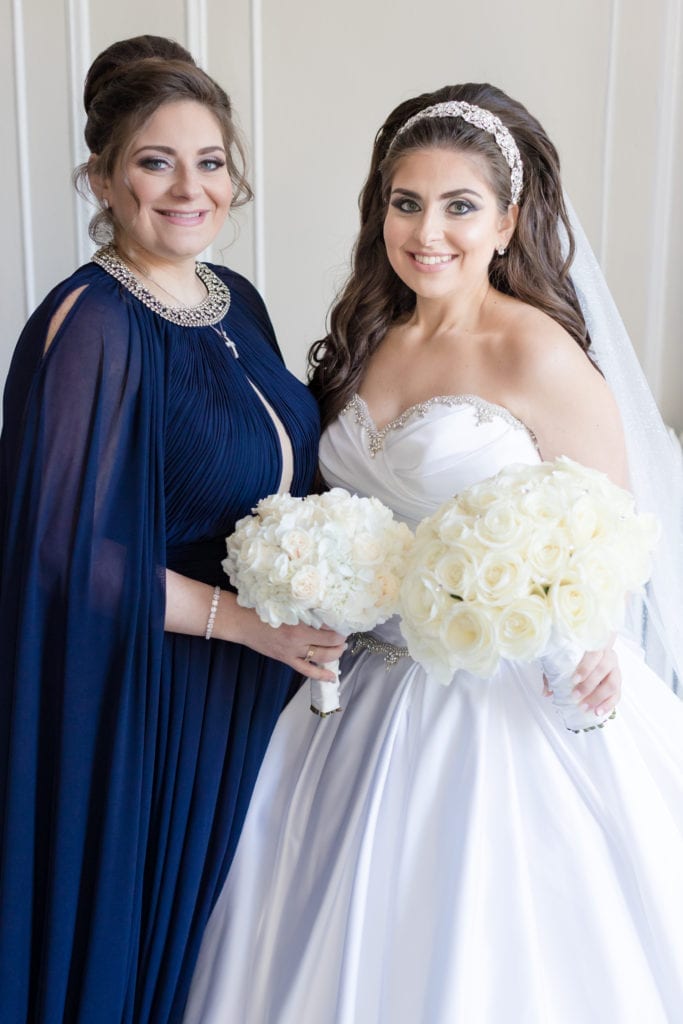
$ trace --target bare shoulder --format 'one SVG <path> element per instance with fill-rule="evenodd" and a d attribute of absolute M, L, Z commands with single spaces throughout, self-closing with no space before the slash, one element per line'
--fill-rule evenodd
<path fill-rule="evenodd" d="M 504 386 L 510 408 L 527 424 L 537 437 L 542 456 L 548 460 L 564 454 L 604 471 L 619 483 L 626 484 L 626 460 L 621 421 L 615 400 L 604 378 L 585 352 L 564 328 L 543 312 L 521 303 L 514 303 L 501 349 L 504 353 L 502 360 L 505 379 Z"/>
<path fill-rule="evenodd" d="M 85 284 L 76 288 L 65 297 L 53 315 L 49 324 L 44 348 L 44 352 L 47 352 L 61 326 L 78 298 L 89 285 Z"/>

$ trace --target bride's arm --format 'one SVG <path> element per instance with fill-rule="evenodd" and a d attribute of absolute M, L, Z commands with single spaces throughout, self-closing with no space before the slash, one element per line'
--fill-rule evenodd
<path fill-rule="evenodd" d="M 628 487 L 627 459 L 622 426 L 616 403 L 605 381 L 573 339 L 554 322 L 546 323 L 544 333 L 521 339 L 517 345 L 514 381 L 517 411 L 521 418 L 535 433 L 543 459 L 549 460 L 565 455 L 582 464 L 602 471 L 620 486 Z M 617 656 L 613 649 L 614 637 L 611 644 L 602 650 L 586 652 L 577 668 L 575 694 L 577 701 L 598 715 L 603 715 L 614 708 L 620 698 L 621 676 Z"/>

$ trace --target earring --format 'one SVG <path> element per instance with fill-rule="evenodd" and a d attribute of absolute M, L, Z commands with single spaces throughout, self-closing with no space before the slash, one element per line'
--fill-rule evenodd
<path fill-rule="evenodd" d="M 497 252 L 500 257 L 504 256 L 506 252 L 506 247 L 502 244 L 497 248 Z"/>

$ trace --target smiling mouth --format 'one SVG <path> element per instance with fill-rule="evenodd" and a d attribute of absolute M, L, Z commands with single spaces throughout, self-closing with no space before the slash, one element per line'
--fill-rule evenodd
<path fill-rule="evenodd" d="M 198 222 L 200 220 L 204 217 L 206 211 L 187 211 L 165 210 L 159 210 L 158 212 L 163 216 L 169 218 L 182 220 L 188 223 Z"/>
<path fill-rule="evenodd" d="M 456 257 L 452 254 L 446 255 L 428 255 L 416 253 L 412 253 L 412 258 L 418 263 L 424 265 L 433 265 L 449 263 Z"/>

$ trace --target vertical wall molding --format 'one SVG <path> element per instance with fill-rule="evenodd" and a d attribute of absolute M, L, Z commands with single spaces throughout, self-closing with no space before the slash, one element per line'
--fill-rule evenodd
<path fill-rule="evenodd" d="M 208 21 L 206 0 L 185 0 L 185 44 L 199 66 L 208 72 Z M 202 260 L 212 262 L 214 258 L 214 245 L 210 244 L 200 253 L 198 258 Z"/>
<path fill-rule="evenodd" d="M 609 221 L 610 205 L 609 198 L 612 179 L 617 75 L 620 17 L 620 0 L 612 0 L 611 5 L 606 87 L 603 117 L 602 194 L 600 232 L 599 239 L 599 261 L 604 270 L 606 263 L 609 230 Z"/>
<path fill-rule="evenodd" d="M 186 44 L 196 61 L 202 68 L 206 69 L 208 60 L 208 24 L 206 0 L 186 0 L 185 9 Z"/>
<path fill-rule="evenodd" d="M 28 318 L 35 306 L 35 256 L 33 240 L 33 228 L 28 119 L 25 37 L 23 15 L 22 0 L 13 0 L 12 7 L 13 56 L 14 60 L 16 133 L 19 176 L 22 243 L 22 256 L 24 279 L 24 319 Z"/>
<path fill-rule="evenodd" d="M 90 63 L 90 30 L 89 9 L 87 0 L 67 0 L 66 12 L 68 43 L 69 77 L 69 100 L 72 164 L 74 168 L 87 160 L 89 154 L 83 136 L 85 114 L 82 104 L 82 93 L 84 80 Z M 90 212 L 84 199 L 74 190 L 73 203 L 77 258 L 78 265 L 88 262 L 93 248 L 88 235 L 88 227 Z"/>
<path fill-rule="evenodd" d="M 251 49 L 252 132 L 254 204 L 254 283 L 265 299 L 266 289 L 265 240 L 265 193 L 264 186 L 265 170 L 264 147 L 263 70 L 262 0 L 250 0 Z"/>
<path fill-rule="evenodd" d="M 654 212 L 651 236 L 648 281 L 646 293 L 646 343 L 644 359 L 644 368 L 656 399 L 661 398 L 664 369 L 665 339 L 664 335 L 668 256 L 670 245 L 670 211 L 673 198 L 675 149 L 677 132 L 680 44 L 682 23 L 681 16 L 681 0 L 667 0 L 661 48 L 661 58 L 657 97 L 658 103 L 653 115 L 656 119 L 656 138 L 654 160 L 652 193 L 655 198 Z"/>

